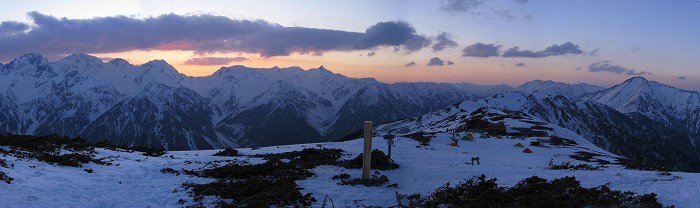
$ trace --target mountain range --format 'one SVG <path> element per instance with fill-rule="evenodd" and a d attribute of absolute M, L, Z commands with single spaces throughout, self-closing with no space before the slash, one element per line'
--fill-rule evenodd
<path fill-rule="evenodd" d="M 700 149 L 696 146 L 699 138 L 697 131 L 698 101 L 698 93 L 678 89 L 640 77 L 634 77 L 610 88 L 593 91 L 599 87 L 583 84 L 573 85 L 548 81 L 535 80 L 524 84 L 515 91 L 500 93 L 487 98 L 463 102 L 432 113 L 400 121 L 399 122 L 412 122 L 419 127 L 426 117 L 430 120 L 448 120 L 482 107 L 522 112 L 573 131 L 605 150 L 636 160 L 662 165 L 675 170 L 700 172 Z"/>
<path fill-rule="evenodd" d="M 37 135 L 56 134 L 74 137 L 79 136 L 92 141 L 109 140 L 118 144 L 137 146 L 162 147 L 169 150 L 207 149 L 227 147 L 248 147 L 331 141 L 362 129 L 362 121 L 372 120 L 376 123 L 385 123 L 403 119 L 416 119 L 419 115 L 444 111 L 445 106 L 471 105 L 520 111 L 546 121 L 574 131 L 596 145 L 609 151 L 633 159 L 661 164 L 680 170 L 700 170 L 700 152 L 697 147 L 700 137 L 700 93 L 679 89 L 640 77 L 633 77 L 620 84 L 607 88 L 585 84 L 569 84 L 551 81 L 533 80 L 515 88 L 504 85 L 478 85 L 466 83 L 383 83 L 371 78 L 350 78 L 330 71 L 323 67 L 306 70 L 298 67 L 280 68 L 250 68 L 243 66 L 223 67 L 210 76 L 192 77 L 181 74 L 165 61 L 157 60 L 136 66 L 122 59 L 114 59 L 106 63 L 98 58 L 84 54 L 74 54 L 52 63 L 38 54 L 27 54 L 0 66 L 0 132 Z"/>
<path fill-rule="evenodd" d="M 133 65 L 122 59 L 114 59 L 106 63 L 98 58 L 84 54 L 74 54 L 52 63 L 38 54 L 26 54 L 0 67 L 0 132 L 38 135 L 55 134 L 74 137 L 79 136 L 93 141 L 110 140 L 118 144 L 137 146 L 162 147 L 169 150 L 207 149 L 234 146 L 261 146 L 326 141 L 341 137 L 360 128 L 363 120 L 386 122 L 430 112 L 460 101 L 481 98 L 497 93 L 512 90 L 508 85 L 487 86 L 464 83 L 445 84 L 439 83 L 383 83 L 371 78 L 356 79 L 333 73 L 323 67 L 306 70 L 298 67 L 259 69 L 240 66 L 225 67 L 207 77 L 191 77 L 181 74 L 165 61 L 155 60 L 139 66 Z"/>

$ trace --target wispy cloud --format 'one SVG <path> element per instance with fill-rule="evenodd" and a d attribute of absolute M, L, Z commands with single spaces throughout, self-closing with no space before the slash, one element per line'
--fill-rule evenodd
<path fill-rule="evenodd" d="M 570 42 L 566 42 L 560 45 L 555 44 L 544 49 L 540 51 L 522 50 L 518 47 L 513 47 L 505 51 L 502 55 L 502 57 L 516 57 L 535 58 L 539 58 L 551 56 L 555 56 L 569 54 L 582 54 L 583 52 L 579 47 L 579 46 Z"/>
<path fill-rule="evenodd" d="M 404 67 L 411 67 L 416 65 L 416 62 L 412 61 L 404 65 Z"/>
<path fill-rule="evenodd" d="M 598 51 L 598 49 L 589 52 L 585 52 L 577 45 L 570 42 L 566 42 L 562 44 L 554 44 L 540 51 L 522 50 L 517 46 L 511 48 L 500 54 L 501 45 L 491 44 L 485 44 L 478 42 L 465 47 L 462 51 L 462 57 L 506 57 L 535 58 L 540 58 L 570 54 L 578 55 L 577 54 L 595 55 Z"/>
<path fill-rule="evenodd" d="M 170 14 L 140 19 L 124 16 L 99 17 L 87 19 L 78 19 L 58 18 L 37 12 L 28 12 L 31 24 L 9 21 L 0 22 L 0 59 L 12 58 L 28 52 L 39 52 L 49 56 L 60 56 L 77 52 L 92 53 L 119 52 L 134 50 L 191 50 L 201 54 L 224 52 L 242 52 L 259 54 L 264 57 L 279 56 L 286 56 L 293 53 L 318 55 L 330 51 L 345 51 L 364 50 L 380 47 L 396 47 L 408 53 L 430 46 L 432 42 L 429 37 L 417 33 L 415 28 L 407 22 L 399 21 L 382 22 L 369 26 L 365 32 L 352 32 L 335 30 L 299 27 L 287 27 L 260 20 L 239 20 L 217 15 L 182 15 Z"/>
<path fill-rule="evenodd" d="M 375 56 L 376 54 L 376 52 L 374 51 L 370 51 L 372 52 L 368 52 L 367 55 L 369 57 Z"/>
<path fill-rule="evenodd" d="M 521 62 L 516 64 L 515 63 L 514 67 L 525 67 L 528 65 L 526 64 Z"/>
<path fill-rule="evenodd" d="M 438 57 L 434 57 L 432 58 L 431 58 L 427 64 L 427 66 L 443 66 L 445 65 L 445 61 L 441 59 Z"/>
<path fill-rule="evenodd" d="M 609 64 L 612 62 L 608 61 L 604 61 L 600 62 L 594 63 L 588 66 L 589 71 L 592 72 L 606 72 L 618 74 L 635 75 L 650 75 L 652 74 L 644 71 L 640 71 L 632 69 L 630 69 L 617 65 Z"/>
<path fill-rule="evenodd" d="M 449 12 L 465 12 L 473 10 L 483 5 L 487 0 L 443 0 L 441 10 Z"/>
<path fill-rule="evenodd" d="M 467 46 L 462 50 L 462 57 L 486 57 L 499 56 L 501 45 L 489 44 L 485 44 L 478 42 L 477 43 Z"/>
<path fill-rule="evenodd" d="M 7 21 L 0 23 L 0 36 L 5 35 L 13 35 L 24 32 L 25 31 L 29 29 L 29 25 L 28 25 L 24 23 L 12 21 Z"/>
<path fill-rule="evenodd" d="M 447 48 L 453 48 L 458 46 L 458 43 L 453 40 L 451 34 L 446 32 L 442 32 L 435 38 L 435 42 L 432 46 L 432 48 L 434 52 L 438 52 L 443 50 Z"/>
<path fill-rule="evenodd" d="M 685 80 L 686 78 L 686 76 L 678 76 L 677 79 L 681 80 Z"/>

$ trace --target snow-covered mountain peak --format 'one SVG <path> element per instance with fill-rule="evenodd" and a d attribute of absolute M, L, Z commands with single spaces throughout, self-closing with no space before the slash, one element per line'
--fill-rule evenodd
<path fill-rule="evenodd" d="M 308 70 L 308 72 L 312 72 L 316 74 L 329 75 L 336 74 L 326 68 L 322 65 L 317 68 L 312 68 Z"/>
<path fill-rule="evenodd" d="M 174 67 L 163 60 L 154 60 L 146 63 L 140 66 L 143 72 L 137 80 L 142 84 L 150 82 L 157 82 L 165 84 L 169 86 L 174 87 L 182 85 L 182 81 L 184 80 L 186 76 L 178 72 Z"/>
<path fill-rule="evenodd" d="M 175 68 L 164 60 L 152 60 L 140 66 L 143 67 L 147 70 L 154 70 L 169 71 L 173 71 L 179 74 Z"/>
<path fill-rule="evenodd" d="M 117 67 L 121 67 L 131 65 L 129 62 L 121 58 L 117 58 L 113 59 L 106 63 Z"/>
<path fill-rule="evenodd" d="M 623 84 L 626 83 L 643 83 L 648 82 L 650 81 L 645 78 L 646 77 L 640 76 L 636 76 L 632 77 L 623 82 Z"/>
<path fill-rule="evenodd" d="M 26 64 L 31 65 L 39 65 L 44 63 L 48 63 L 48 60 L 40 54 L 36 53 L 28 53 L 17 58 L 10 62 L 9 64 L 16 65 Z"/>
<path fill-rule="evenodd" d="M 58 62 L 69 62 L 80 63 L 84 62 L 89 63 L 104 63 L 102 60 L 94 56 L 89 55 L 84 53 L 76 53 L 65 57 Z"/>
<path fill-rule="evenodd" d="M 544 81 L 540 80 L 535 80 L 524 83 L 523 85 L 517 87 L 516 89 L 523 92 L 532 93 L 537 91 L 553 95 L 561 95 L 571 100 L 575 100 L 581 97 L 585 94 L 603 90 L 604 88 L 598 86 L 581 83 L 579 84 L 570 84 L 548 80 Z"/>
<path fill-rule="evenodd" d="M 89 72 L 94 72 L 100 70 L 104 67 L 105 63 L 99 58 L 82 53 L 77 53 L 65 57 L 59 61 L 53 62 L 54 65 L 59 66 L 64 70 L 68 72 L 72 71 Z"/>

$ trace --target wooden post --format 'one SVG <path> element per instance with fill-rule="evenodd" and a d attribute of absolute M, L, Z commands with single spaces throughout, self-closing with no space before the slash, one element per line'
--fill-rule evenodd
<path fill-rule="evenodd" d="M 364 126 L 364 136 L 365 134 L 364 142 L 363 163 L 362 175 L 362 179 L 369 179 L 370 177 L 371 161 L 371 152 L 372 134 L 373 122 L 371 121 L 365 121 Z"/>
<path fill-rule="evenodd" d="M 392 151 L 393 140 L 389 140 L 388 145 L 388 159 L 392 160 L 391 159 L 391 155 Z"/>

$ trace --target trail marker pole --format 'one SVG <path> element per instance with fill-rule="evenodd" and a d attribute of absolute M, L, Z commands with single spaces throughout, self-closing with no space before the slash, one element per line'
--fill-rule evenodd
<path fill-rule="evenodd" d="M 371 161 L 371 152 L 372 134 L 373 122 L 371 121 L 365 121 L 364 126 L 364 137 L 365 135 L 364 142 L 363 162 L 362 175 L 362 179 L 369 179 L 370 177 Z"/>
<path fill-rule="evenodd" d="M 392 147 L 394 143 L 394 138 L 396 137 L 392 134 L 390 133 L 388 134 L 383 136 L 386 141 L 387 139 L 388 151 L 388 158 L 391 159 Z"/>

